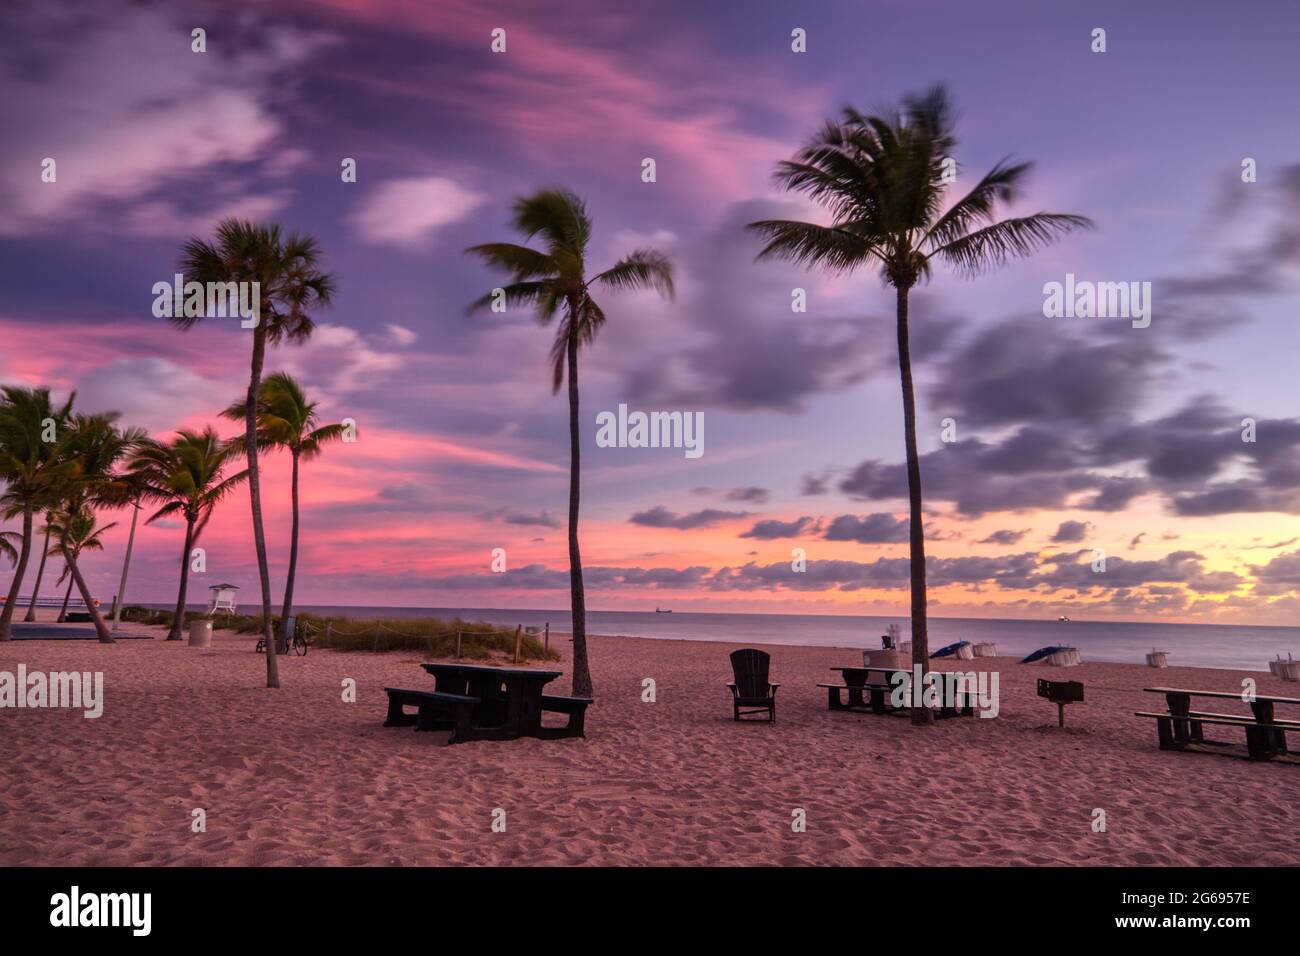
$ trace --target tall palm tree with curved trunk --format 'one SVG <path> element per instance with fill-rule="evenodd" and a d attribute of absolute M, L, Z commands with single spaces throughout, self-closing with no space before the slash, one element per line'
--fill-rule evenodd
<path fill-rule="evenodd" d="M 49 555 L 64 558 L 65 564 L 64 570 L 56 581 L 56 586 L 67 580 L 68 586 L 58 618 L 59 623 L 65 621 L 72 591 L 75 584 L 71 572 L 72 565 L 86 551 L 104 551 L 104 546 L 100 536 L 117 526 L 116 521 L 99 526 L 94 512 L 86 507 L 74 513 L 53 512 L 47 522 L 46 533 L 55 537 L 55 543 L 49 550 Z"/>
<path fill-rule="evenodd" d="M 94 414 L 74 414 L 69 421 L 65 454 L 74 467 L 73 472 L 62 479 L 53 491 L 63 513 L 72 515 L 102 507 L 115 508 L 125 503 L 124 485 L 116 469 L 117 464 L 146 438 L 141 429 L 123 429 L 116 426 L 117 412 Z M 115 643 L 111 633 L 93 598 L 73 550 L 64 536 L 56 542 L 86 607 L 101 643 Z"/>
<path fill-rule="evenodd" d="M 188 279 L 201 282 L 257 282 L 259 291 L 259 314 L 253 330 L 249 385 L 246 394 L 245 440 L 247 449 L 249 491 L 262 600 L 268 688 L 280 687 L 273 633 L 269 567 L 262 516 L 260 477 L 258 462 L 256 409 L 267 345 L 305 341 L 315 328 L 309 312 L 328 305 L 336 289 L 333 277 L 320 269 L 321 250 L 314 237 L 284 232 L 278 224 L 263 225 L 232 218 L 219 223 L 214 242 L 193 237 L 185 244 L 179 266 Z M 183 329 L 189 329 L 203 318 L 181 315 L 170 320 Z"/>
<path fill-rule="evenodd" d="M 0 480 L 6 485 L 0 496 L 0 520 L 22 519 L 15 566 L 8 593 L 0 612 L 0 641 L 9 641 L 12 635 L 12 620 L 32 549 L 34 514 L 48 506 L 54 488 L 76 471 L 76 465 L 65 456 L 68 437 L 68 422 L 76 393 L 59 406 L 53 402 L 48 388 L 27 388 L 19 386 L 2 386 L 0 390 Z"/>
<path fill-rule="evenodd" d="M 515 243 L 495 243 L 472 246 L 466 251 L 508 274 L 510 282 L 498 293 L 494 290 L 472 303 L 470 311 L 489 307 L 499 299 L 508 304 L 534 307 L 543 326 L 561 316 L 550 354 L 553 394 L 559 392 L 567 373 L 570 443 L 570 479 L 568 524 L 573 642 L 573 694 L 590 697 L 593 693 L 587 655 L 585 623 L 585 598 L 578 532 L 580 492 L 580 451 L 578 354 L 581 346 L 590 345 L 607 317 L 592 295 L 595 290 L 619 291 L 648 288 L 668 297 L 674 295 L 673 267 L 665 254 L 649 248 L 635 250 L 605 270 L 588 277 L 586 259 L 593 225 L 582 200 L 571 191 L 552 187 L 514 201 L 512 225 L 528 241 L 540 236 L 542 250 Z"/>
<path fill-rule="evenodd" d="M 175 613 L 166 641 L 180 641 L 182 636 L 192 551 L 218 503 L 248 477 L 246 470 L 225 477 L 225 470 L 238 451 L 222 441 L 210 425 L 201 432 L 181 429 L 168 444 L 154 440 L 143 443 L 132 456 L 128 468 L 139 496 L 163 505 L 147 519 L 146 525 L 179 513 L 185 519 L 186 531 L 180 565 L 180 577 Z"/>
<path fill-rule="evenodd" d="M 945 88 L 939 85 L 921 95 L 904 98 L 902 109 L 885 115 L 867 115 L 847 107 L 839 120 L 830 120 L 792 160 L 780 162 L 774 178 L 786 189 L 806 195 L 830 213 L 830 225 L 788 220 L 762 220 L 747 226 L 767 241 L 758 258 L 780 258 L 842 274 L 864 266 L 878 268 L 884 282 L 895 290 L 897 337 L 904 417 L 910 524 L 911 608 L 914 668 L 928 666 L 928 636 L 922 495 L 908 329 L 909 290 L 930 278 L 935 262 L 946 264 L 970 278 L 1039 250 L 1073 229 L 1092 226 L 1087 217 L 1043 212 L 998 220 L 997 206 L 1015 201 L 1031 165 L 1000 161 L 965 193 L 945 208 L 948 161 L 956 145 L 951 108 Z M 914 708 L 913 722 L 930 723 L 934 716 L 929 708 Z"/>
<path fill-rule="evenodd" d="M 300 526 L 299 465 L 320 456 L 324 445 L 342 439 L 346 427 L 341 424 L 318 425 L 317 402 L 309 401 L 299 383 L 286 372 L 277 372 L 264 379 L 259 392 L 258 427 L 257 446 L 282 448 L 289 451 L 292 459 L 291 485 L 292 521 L 290 554 L 281 619 L 282 636 L 287 636 L 287 622 L 292 613 L 299 545 Z M 236 421 L 244 421 L 247 416 L 246 402 L 236 402 L 222 412 L 223 417 Z M 240 437 L 231 441 L 232 447 L 242 454 L 247 443 Z"/>

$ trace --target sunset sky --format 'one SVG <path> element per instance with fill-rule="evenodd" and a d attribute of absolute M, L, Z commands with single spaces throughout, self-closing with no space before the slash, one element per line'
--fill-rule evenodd
<path fill-rule="evenodd" d="M 1021 210 L 1081 213 L 1098 227 L 974 282 L 939 269 L 911 306 L 934 615 L 1293 624 L 1300 604 L 1300 328 L 1300 127 L 1296 122 L 1298 6 L 1259 2 L 940 3 L 923 0 L 621 4 L 368 0 L 266 3 L 16 3 L 0 12 L 0 382 L 42 385 L 158 433 L 208 423 L 246 387 L 250 337 L 234 319 L 211 319 L 186 334 L 151 316 L 153 283 L 172 280 L 181 243 L 236 214 L 316 235 L 340 290 L 308 345 L 279 347 L 266 364 L 298 375 L 329 421 L 355 418 L 361 437 L 306 466 L 298 601 L 309 604 L 567 608 L 567 434 L 566 398 L 551 395 L 547 357 L 552 335 L 523 310 L 465 316 L 465 305 L 501 281 L 462 249 L 508 238 L 512 198 L 557 183 L 581 192 L 594 219 L 593 268 L 647 243 L 669 253 L 678 268 L 678 295 L 605 294 L 606 327 L 583 359 L 583 546 L 589 608 L 892 614 L 907 608 L 907 517 L 892 293 L 872 273 L 840 278 L 764 261 L 743 223 L 770 216 L 823 218 L 773 185 L 771 171 L 844 104 L 885 109 L 905 94 L 946 82 L 960 111 L 957 194 L 1004 156 L 1036 163 Z M 704 452 L 596 447 L 596 414 L 619 407 L 704 413 Z M 1077 279 L 1152 283 L 1153 321 L 1043 317 L 1043 284 Z M 209 571 L 190 590 L 229 580 L 257 600 L 248 500 L 242 493 L 221 507 L 204 536 Z M 182 528 L 165 522 L 140 531 L 129 598 L 174 601 Z M 288 459 L 271 456 L 264 479 L 276 601 L 288 553 Z M 85 565 L 92 591 L 112 599 L 129 514 Z M 357 159 L 358 182 L 341 182 L 342 158 Z M 43 158 L 57 159 L 57 183 L 40 182 Z M 192 28 L 207 30 L 207 53 L 191 53 Z M 507 549 L 507 574 L 488 570 L 496 547 Z M 793 288 L 807 289 L 807 313 L 791 312 Z M 807 30 L 807 53 L 790 51 L 793 28 Z M 493 29 L 506 29 L 507 52 L 490 52 Z M 807 551 L 807 572 L 791 571 L 792 548 Z M 643 158 L 656 159 L 657 182 L 641 182 Z M 1256 160 L 1257 182 L 1242 182 L 1242 159 Z M 942 419 L 954 419 L 957 442 L 941 442 Z M 1096 27 L 1106 29 L 1107 52 L 1090 51 Z M 1106 550 L 1107 571 L 1092 572 L 1093 548 Z M 1257 442 L 1241 441 L 1245 417 L 1256 420 Z"/>

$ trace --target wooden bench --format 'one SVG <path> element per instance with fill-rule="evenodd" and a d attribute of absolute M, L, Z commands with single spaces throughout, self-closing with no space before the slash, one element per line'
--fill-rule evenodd
<path fill-rule="evenodd" d="M 450 743 L 457 743 L 472 739 L 471 720 L 473 708 L 481 702 L 478 697 L 434 691 L 392 688 L 385 688 L 389 699 L 388 714 L 383 726 L 415 726 L 416 731 L 451 730 Z M 406 714 L 404 706 L 416 706 L 417 714 Z"/>
<path fill-rule="evenodd" d="M 1175 716 L 1167 713 L 1135 712 L 1136 716 L 1156 719 L 1160 750 L 1186 750 L 1189 745 L 1213 746 L 1221 742 L 1204 740 L 1202 729 L 1203 724 L 1244 728 L 1248 755 L 1253 760 L 1269 760 L 1288 752 L 1284 731 L 1300 732 L 1300 723 L 1293 722 L 1277 723 L 1261 723 L 1249 717 L 1192 712 L 1185 716 Z M 1182 733 L 1177 733 L 1176 724 Z"/>
<path fill-rule="evenodd" d="M 570 716 L 565 727 L 540 727 L 540 736 L 546 739 L 558 739 L 568 737 L 585 737 L 585 711 L 594 699 L 551 695 L 542 695 L 541 700 L 542 712 L 564 713 Z"/>
<path fill-rule="evenodd" d="M 889 684 L 877 683 L 849 684 L 819 683 L 815 686 L 828 689 L 828 710 L 844 710 L 860 712 L 884 713 L 901 710 L 890 706 L 889 697 L 893 689 Z M 869 702 L 863 700 L 863 692 L 869 693 Z M 848 701 L 844 700 L 843 691 L 848 691 Z"/>
<path fill-rule="evenodd" d="M 1164 693 L 1169 708 L 1167 712 L 1134 712 L 1138 716 L 1156 720 L 1160 750 L 1184 750 L 1190 747 L 1228 747 L 1227 742 L 1204 739 L 1203 725 L 1239 727 L 1244 729 L 1248 756 L 1254 760 L 1267 760 L 1289 755 L 1285 732 L 1300 732 L 1300 721 L 1275 717 L 1275 704 L 1300 704 L 1300 699 L 1256 694 L 1249 702 L 1251 715 L 1226 714 L 1191 709 L 1191 697 L 1242 700 L 1241 692 L 1224 692 L 1158 687 L 1143 689 L 1149 693 Z"/>

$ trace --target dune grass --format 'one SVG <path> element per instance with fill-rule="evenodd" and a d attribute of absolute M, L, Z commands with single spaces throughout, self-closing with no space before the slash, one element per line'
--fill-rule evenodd
<path fill-rule="evenodd" d="M 484 660 L 503 655 L 513 658 L 516 632 L 484 623 L 434 618 L 357 618 L 303 613 L 296 615 L 299 627 L 308 633 L 310 646 L 346 652 L 358 651 L 383 652 L 399 650 L 416 651 L 432 657 L 455 656 L 457 631 L 461 636 L 461 658 Z M 260 634 L 263 630 L 262 615 L 219 615 L 213 618 L 214 630 L 230 630 L 243 634 Z M 123 609 L 123 620 L 168 627 L 172 622 L 175 612 L 128 606 Z M 541 640 L 524 634 L 520 641 L 520 660 L 560 660 L 559 652 L 545 650 Z M 207 616 L 198 612 L 185 612 L 185 625 Z M 273 625 L 278 631 L 280 615 L 273 615 Z"/>

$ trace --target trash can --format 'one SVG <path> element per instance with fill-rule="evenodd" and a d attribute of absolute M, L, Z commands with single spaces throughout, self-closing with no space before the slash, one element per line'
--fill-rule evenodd
<path fill-rule="evenodd" d="M 189 625 L 189 646 L 196 647 L 208 647 L 211 643 L 213 624 L 211 619 L 204 618 L 191 621 Z"/>

